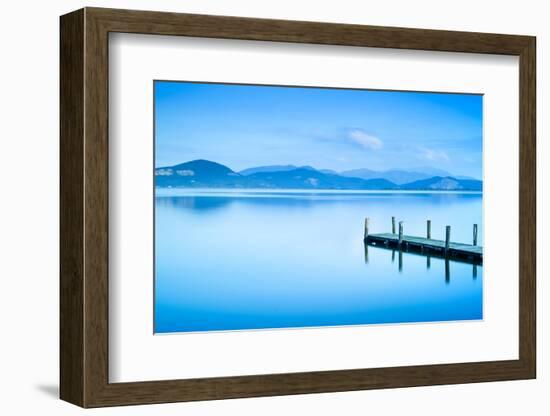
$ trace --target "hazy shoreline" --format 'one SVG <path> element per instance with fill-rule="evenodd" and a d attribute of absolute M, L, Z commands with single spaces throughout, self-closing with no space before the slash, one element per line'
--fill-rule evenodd
<path fill-rule="evenodd" d="M 465 194 L 482 195 L 483 191 L 451 190 L 350 190 L 318 189 L 313 190 L 305 189 L 276 189 L 254 188 L 239 189 L 233 188 L 193 188 L 177 187 L 179 188 L 155 187 L 155 197 L 170 196 L 192 196 L 193 194 L 204 196 L 212 195 L 219 196 L 230 194 L 323 194 Z"/>

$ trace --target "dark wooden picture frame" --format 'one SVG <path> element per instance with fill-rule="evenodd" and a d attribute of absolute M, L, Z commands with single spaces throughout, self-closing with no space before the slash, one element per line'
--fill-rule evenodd
<path fill-rule="evenodd" d="M 91 407 L 327 392 L 536 378 L 536 372 L 536 211 L 535 84 L 536 42 L 534 37 L 522 36 L 276 20 L 92 8 L 84 8 L 61 17 L 61 90 L 60 94 L 61 132 L 60 324 L 60 395 L 62 399 L 83 407 Z M 108 141 L 108 37 L 110 32 L 116 32 L 267 41 L 510 55 L 518 56 L 520 69 L 519 116 L 520 122 L 519 255 L 519 359 L 515 360 L 348 370 L 124 383 L 109 383 L 108 374 Z"/>

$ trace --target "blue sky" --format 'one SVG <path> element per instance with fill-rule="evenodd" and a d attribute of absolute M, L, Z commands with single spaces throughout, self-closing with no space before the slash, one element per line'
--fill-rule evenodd
<path fill-rule="evenodd" d="M 464 175 L 482 178 L 482 96 L 478 95 L 358 90 L 257 86 L 155 81 L 155 142 L 156 167 L 167 166 L 196 159 L 206 159 L 221 163 L 236 171 L 255 166 L 283 164 L 305 165 L 339 171 L 361 168 L 380 170 L 428 167 L 443 169 L 457 175 Z"/>

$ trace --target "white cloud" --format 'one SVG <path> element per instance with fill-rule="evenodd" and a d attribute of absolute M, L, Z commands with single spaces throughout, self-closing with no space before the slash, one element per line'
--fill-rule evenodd
<path fill-rule="evenodd" d="M 438 161 L 449 162 L 450 158 L 446 152 L 444 151 L 433 149 L 425 148 L 421 148 L 420 151 L 423 158 L 430 161 Z"/>
<path fill-rule="evenodd" d="M 360 129 L 354 129 L 349 131 L 348 136 L 351 141 L 357 144 L 366 149 L 375 150 L 380 150 L 383 146 L 383 142 L 378 137 L 368 134 Z"/>

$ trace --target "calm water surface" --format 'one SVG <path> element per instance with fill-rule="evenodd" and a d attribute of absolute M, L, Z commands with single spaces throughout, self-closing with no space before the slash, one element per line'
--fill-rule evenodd
<path fill-rule="evenodd" d="M 471 244 L 473 223 L 480 225 L 479 245 L 483 245 L 482 194 L 366 192 L 327 192 L 323 193 L 297 192 L 165 190 L 157 188 L 155 202 L 155 329 L 156 333 L 173 332 L 351 325 L 482 319 L 482 267 L 450 261 L 446 269 L 444 260 L 405 253 L 374 247 L 365 248 L 362 240 L 364 217 L 370 217 L 370 233 L 391 231 L 391 215 L 404 222 L 405 235 L 425 235 L 426 219 L 432 219 L 432 238 L 444 239 L 445 225 L 452 225 L 452 241 Z"/>

